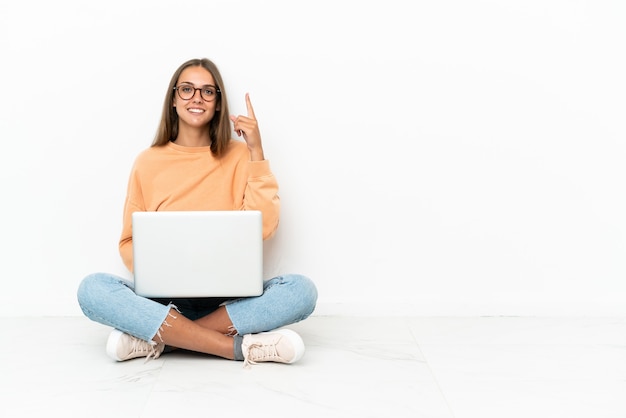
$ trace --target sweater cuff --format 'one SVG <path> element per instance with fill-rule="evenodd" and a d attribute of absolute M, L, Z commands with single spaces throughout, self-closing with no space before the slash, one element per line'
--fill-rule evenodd
<path fill-rule="evenodd" d="M 248 165 L 249 169 L 249 178 L 254 178 L 267 176 L 272 174 L 270 167 L 269 160 L 264 160 L 260 161 L 249 161 Z"/>

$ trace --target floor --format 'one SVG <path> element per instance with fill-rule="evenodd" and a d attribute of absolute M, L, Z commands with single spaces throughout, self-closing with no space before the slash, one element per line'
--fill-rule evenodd
<path fill-rule="evenodd" d="M 3 359 L 0 375 L 0 416 L 7 417 L 63 416 L 68 417 L 210 417 L 221 416 L 244 417 L 408 417 L 483 418 L 546 417 L 589 418 L 626 417 L 626 318 L 580 319 L 495 317 L 467 318 L 383 318 L 314 316 L 290 328 L 300 331 L 308 349 L 301 361 L 292 365 L 265 363 L 246 368 L 240 363 L 190 353 L 174 352 L 148 362 L 138 359 L 116 364 L 105 355 L 103 348 L 110 329 L 81 317 L 57 318 L 0 318 L 3 344 L 0 353 Z"/>

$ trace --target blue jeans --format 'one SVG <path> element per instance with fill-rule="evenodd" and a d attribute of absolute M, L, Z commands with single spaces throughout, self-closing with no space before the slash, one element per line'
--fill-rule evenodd
<path fill-rule="evenodd" d="M 84 278 L 78 289 L 77 295 L 79 304 L 84 314 L 92 320 L 112 327 L 146 341 L 151 341 L 165 320 L 172 306 L 176 306 L 183 316 L 193 320 L 206 316 L 223 303 L 238 335 L 268 331 L 303 320 L 313 312 L 317 299 L 317 290 L 312 281 L 305 276 L 292 274 L 275 277 L 265 282 L 263 294 L 259 296 L 229 300 L 222 298 L 162 299 L 152 299 L 139 296 L 133 291 L 133 284 L 120 277 L 105 273 L 94 273 Z"/>

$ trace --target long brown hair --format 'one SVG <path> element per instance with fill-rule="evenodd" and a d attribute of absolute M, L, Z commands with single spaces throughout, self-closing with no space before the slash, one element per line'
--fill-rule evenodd
<path fill-rule="evenodd" d="M 227 99 L 222 78 L 217 66 L 207 58 L 201 59 L 191 59 L 182 64 L 174 73 L 169 84 L 164 101 L 161 120 L 159 125 L 153 142 L 151 146 L 162 146 L 176 139 L 178 132 L 178 116 L 175 107 L 173 106 L 175 93 L 174 89 L 183 70 L 192 66 L 200 66 L 210 72 L 214 79 L 216 86 L 221 92 L 218 96 L 216 106 L 221 110 L 216 110 L 215 115 L 209 124 L 209 132 L 211 143 L 210 147 L 213 154 L 220 157 L 226 149 L 231 139 L 231 131 Z"/>

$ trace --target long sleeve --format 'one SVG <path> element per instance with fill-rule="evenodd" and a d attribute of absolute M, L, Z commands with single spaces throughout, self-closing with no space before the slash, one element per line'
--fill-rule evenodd
<path fill-rule="evenodd" d="M 263 215 L 263 239 L 268 239 L 273 236 L 278 227 L 280 212 L 280 201 L 278 193 L 278 185 L 275 177 L 272 173 L 269 166 L 269 161 L 265 160 L 264 161 L 252 162 L 248 163 L 249 170 L 243 202 L 242 210 L 260 210 Z"/>

